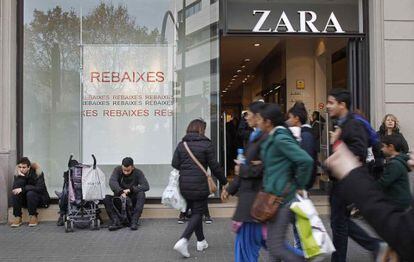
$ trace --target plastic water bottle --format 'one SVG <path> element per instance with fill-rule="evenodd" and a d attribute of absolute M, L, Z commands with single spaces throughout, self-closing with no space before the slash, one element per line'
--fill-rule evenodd
<path fill-rule="evenodd" d="M 244 155 L 244 149 L 242 148 L 238 148 L 237 151 L 237 159 L 241 164 L 245 164 L 246 163 L 246 159 Z"/>

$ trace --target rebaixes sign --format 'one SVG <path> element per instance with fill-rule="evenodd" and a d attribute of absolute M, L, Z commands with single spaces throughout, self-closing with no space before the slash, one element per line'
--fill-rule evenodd
<path fill-rule="evenodd" d="M 317 14 L 312 11 L 297 11 L 300 19 L 300 28 L 295 29 L 284 11 L 282 12 L 274 29 L 270 28 L 263 28 L 263 25 L 270 15 L 272 10 L 254 10 L 252 15 L 261 14 L 260 18 L 252 30 L 253 32 L 266 33 L 272 32 L 303 33 L 326 33 L 330 32 L 337 33 L 345 33 L 333 11 L 330 15 L 323 29 L 321 30 L 317 28 L 314 24 L 317 19 Z"/>

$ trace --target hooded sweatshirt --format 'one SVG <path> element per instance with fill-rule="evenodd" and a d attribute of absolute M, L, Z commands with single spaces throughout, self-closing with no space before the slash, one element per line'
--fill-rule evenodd
<path fill-rule="evenodd" d="M 408 176 L 408 172 L 410 172 L 410 168 L 407 163 L 409 156 L 405 154 L 401 154 L 389 159 L 385 166 L 383 174 L 378 180 L 378 183 L 386 195 L 396 204 L 403 209 L 405 209 L 409 207 L 411 203 L 411 195 L 409 185 Z"/>

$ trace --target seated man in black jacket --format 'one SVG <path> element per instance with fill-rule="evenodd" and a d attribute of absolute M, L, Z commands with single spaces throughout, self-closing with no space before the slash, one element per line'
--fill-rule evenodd
<path fill-rule="evenodd" d="M 402 210 L 391 201 L 381 190 L 376 184 L 372 177 L 368 175 L 368 169 L 362 167 L 356 156 L 352 153 L 344 143 L 340 143 L 334 149 L 334 154 L 327 159 L 326 163 L 337 179 L 341 180 L 338 184 L 338 194 L 347 201 L 354 203 L 359 209 L 365 219 L 376 231 L 398 254 L 403 261 L 414 261 L 414 216 L 413 201 L 409 211 Z M 411 158 L 408 162 L 412 169 L 414 168 L 414 155 L 412 152 Z M 388 260 L 392 257 L 393 253 L 388 251 Z M 389 261 L 384 258 L 378 261 Z"/>
<path fill-rule="evenodd" d="M 138 221 L 142 213 L 145 200 L 145 192 L 149 190 L 149 185 L 142 171 L 134 167 L 133 158 L 127 157 L 122 160 L 122 166 L 118 166 L 114 169 L 109 181 L 110 189 L 114 192 L 114 196 L 107 195 L 104 200 L 105 208 L 111 220 L 111 224 L 109 227 L 109 231 L 117 230 L 123 227 L 123 225 L 129 225 L 131 230 L 137 230 L 138 226 Z"/>
<path fill-rule="evenodd" d="M 22 223 L 22 207 L 26 205 L 30 217 L 28 226 L 33 227 L 38 224 L 37 214 L 37 207 L 48 207 L 50 199 L 46 187 L 43 173 L 38 164 L 34 163 L 32 164 L 27 157 L 23 157 L 18 163 L 16 169 L 16 173 L 14 177 L 12 193 L 13 213 L 15 219 L 11 225 L 11 227 L 19 227 Z"/>

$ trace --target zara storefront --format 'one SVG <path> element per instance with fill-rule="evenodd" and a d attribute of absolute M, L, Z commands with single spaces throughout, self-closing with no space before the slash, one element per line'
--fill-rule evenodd
<path fill-rule="evenodd" d="M 1 0 L 1 7 L 1 84 L 1 130 L 0 221 L 5 221 L 9 188 L 16 159 L 24 155 L 41 164 L 45 172 L 49 192 L 62 187 L 62 174 L 67 168 L 67 161 L 71 153 L 83 163 L 91 163 L 91 153 L 96 155 L 99 164 L 109 178 L 112 169 L 125 156 L 131 156 L 146 175 L 151 185 L 148 197 L 159 197 L 169 177 L 171 156 L 176 144 L 182 138 L 189 120 L 202 117 L 208 124 L 207 134 L 217 146 L 218 161 L 223 162 L 226 146 L 224 142 L 223 105 L 227 83 L 224 84 L 227 68 L 221 62 L 223 51 L 222 41 L 232 38 L 279 38 L 289 44 L 290 37 L 304 37 L 308 39 L 346 38 L 347 62 L 347 87 L 354 93 L 355 106 L 364 110 L 376 126 L 383 113 L 399 104 L 409 104 L 413 99 L 401 96 L 414 82 L 411 74 L 404 73 L 413 66 L 388 39 L 393 37 L 407 47 L 408 54 L 413 54 L 413 16 L 406 10 L 413 6 L 411 1 L 404 0 L 394 5 L 391 0 L 372 1 L 358 0 L 272 1 L 220 0 L 159 0 L 65 1 Z M 291 92 L 289 85 L 289 72 L 285 72 L 287 101 L 293 101 L 289 94 L 297 95 L 294 99 L 313 99 L 312 110 L 320 104 L 316 92 Z M 405 67 L 398 69 L 380 66 L 397 64 L 386 55 L 390 49 L 396 52 Z M 399 19 L 403 21 L 407 34 L 389 33 L 391 29 L 397 27 Z M 268 87 L 263 85 L 257 88 L 264 90 Z M 398 93 L 389 92 L 393 87 Z M 396 80 L 400 73 L 402 79 Z"/>

